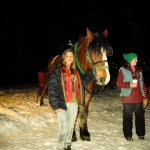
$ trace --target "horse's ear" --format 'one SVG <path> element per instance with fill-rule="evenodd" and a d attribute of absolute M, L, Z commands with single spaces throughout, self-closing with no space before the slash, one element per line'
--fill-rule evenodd
<path fill-rule="evenodd" d="M 87 35 L 88 39 L 91 41 L 92 40 L 94 36 L 92 32 L 87 28 L 86 27 Z"/>
<path fill-rule="evenodd" d="M 106 37 L 108 37 L 108 30 L 106 28 L 103 32 L 103 36 Z"/>

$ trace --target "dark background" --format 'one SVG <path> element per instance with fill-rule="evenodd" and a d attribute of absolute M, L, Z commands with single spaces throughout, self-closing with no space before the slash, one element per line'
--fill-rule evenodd
<path fill-rule="evenodd" d="M 85 35 L 87 26 L 92 32 L 100 31 L 101 33 L 106 27 L 110 33 L 108 39 L 110 44 L 114 50 L 114 55 L 109 59 L 114 61 L 117 63 L 122 64 L 123 59 L 122 54 L 125 52 L 134 52 L 138 54 L 140 64 L 144 59 L 149 66 L 150 62 L 147 54 L 148 40 L 147 36 L 148 28 L 148 18 L 150 18 L 148 14 L 148 4 L 140 2 L 133 2 L 125 0 L 111 1 L 102 1 L 98 0 L 88 1 L 83 1 L 81 5 L 79 1 L 61 1 L 35 2 L 5 2 L 1 3 L 0 8 L 1 19 L 0 28 L 1 43 L 0 46 L 0 86 L 23 84 L 30 83 L 38 83 L 37 72 L 45 68 L 50 57 L 54 55 L 62 53 L 65 49 L 70 39 L 73 44 L 77 42 L 80 35 Z"/>

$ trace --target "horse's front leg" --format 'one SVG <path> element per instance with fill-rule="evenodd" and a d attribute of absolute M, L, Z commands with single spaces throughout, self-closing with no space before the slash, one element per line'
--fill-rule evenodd
<path fill-rule="evenodd" d="M 90 102 L 92 97 L 91 93 L 87 92 L 85 92 L 85 106 L 80 106 L 79 111 L 80 125 L 80 138 L 84 141 L 88 141 L 92 140 L 90 138 L 90 134 L 88 130 L 88 126 L 87 122 L 89 105 Z"/>
<path fill-rule="evenodd" d="M 88 105 L 86 106 L 79 105 L 78 114 L 76 119 L 73 133 L 72 138 L 72 142 L 73 142 L 77 141 L 76 132 L 75 128 L 76 130 L 76 125 L 78 117 L 79 117 L 80 121 L 79 123 L 80 137 L 83 141 L 88 140 L 86 141 L 90 141 L 90 135 L 88 131 L 87 124 L 88 110 Z"/>
<path fill-rule="evenodd" d="M 90 134 L 88 130 L 87 120 L 88 114 L 88 104 L 87 106 L 83 107 L 85 106 L 81 106 L 80 109 L 79 115 L 80 119 L 80 138 L 84 141 L 90 141 L 91 139 L 90 138 Z"/>
<path fill-rule="evenodd" d="M 78 115 L 80 120 L 79 124 L 80 122 L 79 127 L 80 133 L 80 137 L 83 141 L 88 140 L 86 141 L 90 141 L 90 135 L 88 131 L 87 124 L 88 110 L 88 106 L 84 106 L 80 105 L 79 106 L 78 114 L 77 119 L 78 117 Z M 76 130 L 76 126 L 77 120 L 76 118 L 73 134 L 72 137 L 72 142 L 73 142 L 77 141 L 76 132 L 75 128 Z"/>
<path fill-rule="evenodd" d="M 88 114 L 89 104 L 91 100 L 92 96 L 92 94 L 88 92 L 85 92 L 85 106 L 79 105 L 78 113 L 77 118 L 79 118 L 79 122 L 80 138 L 84 141 L 88 141 L 92 140 L 90 138 L 90 134 L 88 130 L 87 120 Z M 73 142 L 77 140 L 75 128 L 76 128 L 77 119 L 76 118 L 74 130 L 73 134 L 72 139 Z M 94 83 L 93 81 L 89 86 L 89 89 L 93 89 Z"/>

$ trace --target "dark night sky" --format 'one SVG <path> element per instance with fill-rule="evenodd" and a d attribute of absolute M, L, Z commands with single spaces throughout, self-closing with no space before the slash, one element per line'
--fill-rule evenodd
<path fill-rule="evenodd" d="M 146 56 L 146 49 L 148 41 L 145 37 L 148 29 L 148 10 L 147 8 L 148 4 L 143 4 L 139 2 L 129 2 L 125 0 L 121 0 L 117 2 L 109 1 L 102 1 L 96 0 L 94 1 L 86 1 L 86 4 L 81 4 L 76 1 L 58 1 L 26 3 L 20 2 L 12 2 L 1 4 L 1 21 L 0 25 L 1 39 L 1 50 L 0 65 L 1 69 L 0 82 L 1 85 L 11 85 L 36 82 L 38 81 L 37 76 L 37 71 L 43 68 L 47 65 L 48 59 L 53 55 L 62 53 L 62 52 L 70 39 L 72 43 L 76 43 L 80 34 L 85 34 L 86 28 L 87 26 L 92 32 L 101 31 L 107 27 L 109 31 L 109 35 L 108 39 L 110 44 L 114 50 L 114 54 L 113 58 L 117 61 L 123 59 L 121 53 L 131 51 L 138 53 L 142 59 L 149 60 Z"/>

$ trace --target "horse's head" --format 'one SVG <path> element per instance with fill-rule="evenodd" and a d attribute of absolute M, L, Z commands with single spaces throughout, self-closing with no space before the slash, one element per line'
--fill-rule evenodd
<path fill-rule="evenodd" d="M 87 33 L 86 37 L 81 38 L 78 45 L 80 50 L 81 50 L 80 55 L 83 55 L 78 57 L 81 59 L 79 61 L 82 66 L 83 70 L 85 71 L 89 69 L 92 69 L 93 73 L 95 78 L 96 84 L 101 85 L 107 85 L 110 80 L 110 76 L 108 63 L 107 56 L 112 56 L 113 51 L 109 44 L 107 40 L 108 31 L 106 30 L 102 33 L 93 33 L 87 29 Z M 84 59 L 84 53 L 83 49 L 87 49 L 85 51 L 85 55 L 86 57 Z M 86 64 L 83 64 L 83 60 L 85 62 L 86 60 Z M 79 51 L 78 54 L 79 56 Z"/>
<path fill-rule="evenodd" d="M 94 77 L 95 75 L 96 84 L 101 85 L 107 85 L 110 80 L 110 76 L 108 63 L 107 56 L 112 55 L 112 49 L 109 45 L 108 40 L 107 42 L 108 31 L 106 30 L 102 32 L 104 33 L 94 33 L 96 34 L 91 33 L 87 28 L 87 38 L 89 42 L 87 49 L 87 55 L 86 53 L 87 60 L 89 63 L 89 65 L 93 71 Z"/>

